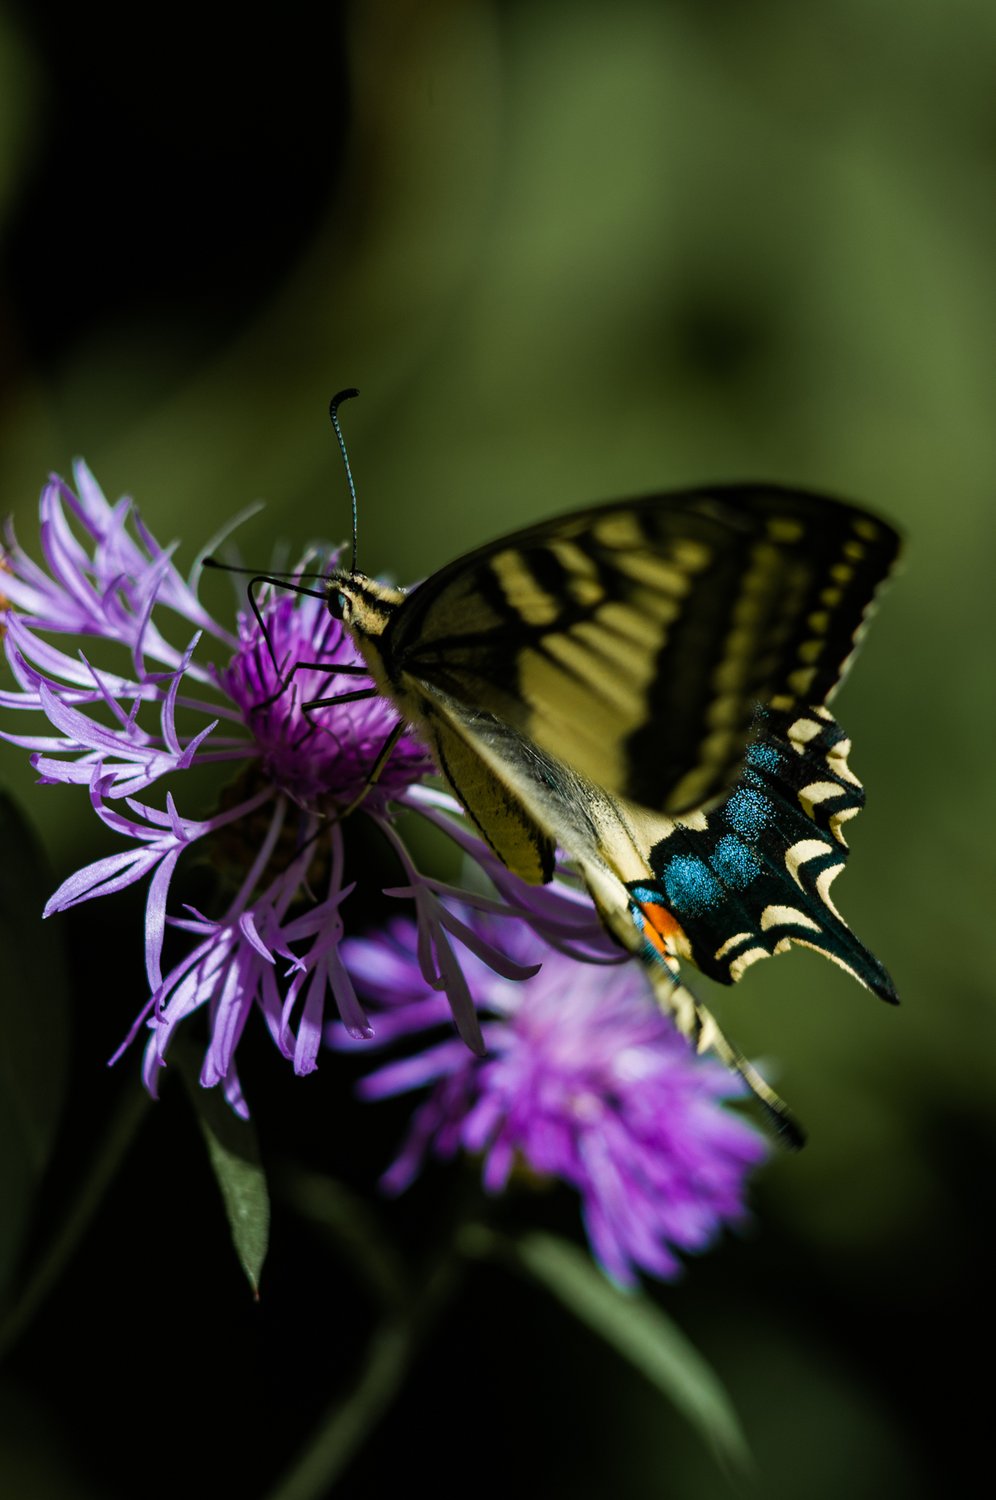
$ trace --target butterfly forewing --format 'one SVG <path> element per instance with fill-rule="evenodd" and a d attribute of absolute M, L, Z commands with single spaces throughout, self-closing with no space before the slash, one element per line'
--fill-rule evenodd
<path fill-rule="evenodd" d="M 609 794 L 674 814 L 714 802 L 733 783 L 742 765 L 757 704 L 826 701 L 840 679 L 871 598 L 894 561 L 899 542 L 891 528 L 855 508 L 817 495 L 758 485 L 683 492 L 602 506 L 522 531 L 461 558 L 417 588 L 389 623 L 382 644 L 387 670 L 399 684 L 403 678 L 490 714 Z"/>

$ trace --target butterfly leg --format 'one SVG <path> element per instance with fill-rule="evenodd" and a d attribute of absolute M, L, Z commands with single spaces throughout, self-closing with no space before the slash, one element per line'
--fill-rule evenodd
<path fill-rule="evenodd" d="M 378 690 L 373 687 L 368 687 L 329 697 L 310 700 L 301 705 L 302 712 L 307 713 L 316 707 L 344 705 L 348 703 L 367 700 L 378 695 Z M 369 675 L 365 668 L 361 671 L 357 671 L 357 675 Z M 354 669 L 349 668 L 350 673 Z"/>
<path fill-rule="evenodd" d="M 400 718 L 385 738 L 368 772 L 361 790 L 338 816 L 342 820 L 356 810 L 379 780 L 394 748 L 405 727 L 405 721 Z M 310 716 L 309 710 L 323 706 L 338 706 L 353 702 L 363 701 L 377 696 L 377 689 L 372 687 L 357 690 L 328 698 L 312 700 L 302 705 L 302 712 Z"/>
<path fill-rule="evenodd" d="M 360 791 L 341 816 L 347 817 L 360 805 L 379 780 L 394 748 L 405 727 L 404 720 L 399 720 L 386 737 L 368 773 L 364 784 Z"/>
<path fill-rule="evenodd" d="M 298 661 L 290 669 L 277 690 L 265 699 L 253 704 L 251 711 L 256 712 L 265 710 L 278 700 L 291 684 L 296 672 L 306 670 L 319 671 L 328 676 L 370 676 L 366 666 L 359 664 L 335 664 Z M 369 697 L 375 695 L 376 689 L 361 689 L 358 694 L 344 695 L 338 698 L 313 700 L 302 707 L 306 710 L 311 707 L 332 702 L 356 701 L 357 697 Z"/>

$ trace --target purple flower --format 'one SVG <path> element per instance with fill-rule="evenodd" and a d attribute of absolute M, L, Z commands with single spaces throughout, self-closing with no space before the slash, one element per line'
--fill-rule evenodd
<path fill-rule="evenodd" d="M 397 918 L 383 937 L 346 940 L 342 953 L 360 989 L 379 1005 L 377 1045 L 416 1036 L 422 1049 L 379 1068 L 360 1083 L 361 1094 L 370 1100 L 430 1086 L 429 1095 L 414 1113 L 408 1138 L 382 1184 L 397 1193 L 411 1183 L 430 1152 L 447 1159 L 462 1151 L 482 1159 L 483 1186 L 492 1194 L 503 1191 L 515 1173 L 565 1181 L 580 1194 L 586 1230 L 596 1259 L 617 1283 L 632 1285 L 637 1269 L 668 1279 L 682 1269 L 675 1252 L 706 1249 L 723 1225 L 743 1218 L 745 1177 L 767 1154 L 766 1140 L 742 1117 L 723 1105 L 744 1088 L 723 1065 L 695 1055 L 656 1005 L 640 964 L 628 962 L 607 968 L 550 950 L 526 924 L 517 924 L 503 940 L 504 951 L 524 965 L 542 963 L 531 979 L 514 984 L 471 955 L 462 968 L 482 1020 L 488 1056 L 475 1057 L 445 1028 L 445 1004 L 426 983 L 416 958 L 417 933 L 413 923 Z M 493 919 L 465 912 L 466 922 L 486 941 L 494 937 Z M 339 1050 L 355 1050 L 337 1028 L 329 1039 Z"/>
<path fill-rule="evenodd" d="M 346 875 L 340 816 L 363 796 L 356 814 L 376 824 L 393 849 L 403 877 L 386 894 L 414 903 L 424 984 L 447 997 L 463 1040 L 481 1049 L 479 1023 L 453 942 L 510 979 L 531 973 L 455 912 L 453 889 L 418 872 L 394 826 L 395 808 L 413 809 L 445 829 L 491 878 L 499 894 L 475 900 L 511 932 L 525 916 L 556 945 L 583 954 L 605 947 L 589 906 L 565 891 L 523 887 L 457 820 L 459 807 L 447 793 L 422 783 L 432 763 L 415 739 L 401 735 L 376 786 L 367 785 L 368 772 L 398 717 L 382 697 L 336 705 L 336 697 L 356 690 L 357 678 L 334 670 L 360 661 L 350 641 L 318 597 L 270 590 L 260 599 L 266 637 L 252 612 L 243 612 L 231 632 L 211 615 L 198 598 L 200 562 L 185 579 L 126 498 L 109 505 L 85 465 L 77 465 L 75 493 L 56 477 L 41 492 L 41 566 L 24 552 L 8 529 L 0 603 L 5 651 L 17 686 L 0 694 L 0 711 L 41 713 L 49 723 L 3 737 L 29 751 L 42 783 L 85 787 L 95 814 L 120 840 L 120 849 L 69 876 L 51 897 L 46 915 L 147 880 L 145 951 L 150 996 L 124 1044 L 148 1027 L 143 1076 L 152 1093 L 175 1027 L 197 1009 L 208 1013 L 209 1039 L 200 1079 L 206 1085 L 221 1084 L 234 1109 L 247 1114 L 235 1061 L 236 1046 L 253 1010 L 258 1009 L 277 1047 L 301 1074 L 314 1069 L 330 999 L 352 1037 L 373 1034 L 344 960 L 342 910 L 353 888 Z M 230 888 L 220 911 L 209 914 L 171 902 L 174 871 L 192 846 L 204 848 Z M 193 779 L 182 774 L 213 764 L 230 779 L 216 806 L 192 811 Z M 72 654 L 55 642 L 66 635 L 86 643 Z"/>

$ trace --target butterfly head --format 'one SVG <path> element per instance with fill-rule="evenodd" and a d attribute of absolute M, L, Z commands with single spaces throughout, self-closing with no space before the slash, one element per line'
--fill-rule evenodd
<path fill-rule="evenodd" d="M 403 591 L 381 583 L 359 572 L 345 569 L 337 569 L 328 577 L 326 605 L 333 618 L 340 621 L 352 637 L 376 637 L 382 634 L 390 618 L 405 598 Z"/>

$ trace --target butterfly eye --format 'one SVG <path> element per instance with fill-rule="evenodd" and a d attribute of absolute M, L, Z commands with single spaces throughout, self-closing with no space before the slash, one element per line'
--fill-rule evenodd
<path fill-rule="evenodd" d="M 334 619 L 342 621 L 346 618 L 350 610 L 350 602 L 348 597 L 342 590 L 334 589 L 329 592 L 326 603 L 329 612 Z"/>

